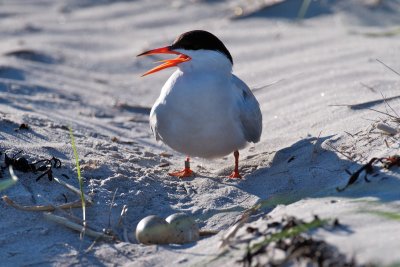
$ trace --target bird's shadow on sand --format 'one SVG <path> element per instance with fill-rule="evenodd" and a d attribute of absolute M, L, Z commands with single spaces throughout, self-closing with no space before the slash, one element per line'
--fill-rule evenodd
<path fill-rule="evenodd" d="M 353 173 L 364 165 L 344 158 L 343 156 L 339 157 L 337 152 L 324 149 L 322 144 L 329 141 L 332 136 L 326 136 L 324 137 L 310 137 L 299 141 L 288 147 L 278 151 L 273 157 L 270 166 L 261 168 L 246 176 L 245 179 L 237 184 L 237 188 L 257 197 L 261 200 L 271 200 L 271 204 L 270 208 L 278 204 L 289 204 L 308 197 L 338 197 L 353 198 L 372 197 L 381 202 L 390 202 L 399 199 L 398 194 L 400 187 L 400 180 L 386 172 L 382 172 L 380 167 L 375 167 L 373 173 L 368 176 L 370 182 L 365 182 L 363 172 L 355 183 L 342 192 L 338 192 L 336 188 L 345 186 L 351 176 L 346 173 L 346 169 Z"/>

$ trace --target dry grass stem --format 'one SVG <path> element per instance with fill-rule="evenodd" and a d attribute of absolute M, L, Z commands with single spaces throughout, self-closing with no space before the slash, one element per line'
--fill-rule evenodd
<path fill-rule="evenodd" d="M 119 216 L 118 224 L 116 225 L 121 226 L 122 223 L 125 217 L 128 210 L 128 206 L 127 205 L 123 205 L 123 207 L 121 211 L 120 218 Z"/>
<path fill-rule="evenodd" d="M 7 196 L 3 196 L 2 198 L 4 202 L 13 207 L 20 210 L 27 211 L 54 211 L 58 209 L 63 209 L 80 208 L 82 207 L 81 202 L 80 200 L 63 204 L 59 205 L 39 205 L 27 206 L 21 205 L 16 203 Z"/>
<path fill-rule="evenodd" d="M 231 239 L 235 236 L 237 232 L 243 225 L 249 221 L 250 216 L 256 212 L 261 206 L 261 204 L 258 204 L 245 211 L 239 220 L 223 238 L 219 247 L 221 248 L 229 244 L 230 240 Z"/>
<path fill-rule="evenodd" d="M 80 197 L 81 196 L 81 192 L 80 190 L 65 182 L 61 180 L 56 177 L 53 177 L 54 181 L 55 181 L 69 190 L 76 194 Z M 85 199 L 87 203 L 93 204 L 92 198 L 85 194 Z"/>
<path fill-rule="evenodd" d="M 200 229 L 199 234 L 201 237 L 205 237 L 218 234 L 220 232 L 216 230 L 201 230 Z"/>
<path fill-rule="evenodd" d="M 398 75 L 400 76 L 400 73 L 389 66 L 380 60 L 378 59 L 375 60 L 377 61 L 393 72 Z"/>
<path fill-rule="evenodd" d="M 336 152 L 342 155 L 351 161 L 353 161 L 353 159 L 349 156 L 344 153 L 336 148 L 337 147 L 332 146 L 329 142 L 326 142 L 325 144 Z"/>
<path fill-rule="evenodd" d="M 74 223 L 63 217 L 51 214 L 52 213 L 44 213 L 45 218 L 62 225 L 66 226 L 66 227 L 76 231 L 80 232 L 84 231 L 86 236 L 102 240 L 111 241 L 115 240 L 115 236 L 110 236 L 100 232 L 95 231 L 91 229 L 86 226 L 85 227 L 81 225 Z"/>
<path fill-rule="evenodd" d="M 320 139 L 320 138 L 322 131 L 320 131 L 316 141 L 315 142 L 313 146 L 313 149 L 311 155 L 311 161 L 310 159 L 311 163 L 314 159 L 317 153 L 317 146 Z"/>
<path fill-rule="evenodd" d="M 390 117 L 396 121 L 396 122 L 400 122 L 400 118 L 390 114 L 389 113 L 380 111 L 375 109 L 369 108 L 368 109 L 376 112 L 382 114 L 386 115 Z"/>

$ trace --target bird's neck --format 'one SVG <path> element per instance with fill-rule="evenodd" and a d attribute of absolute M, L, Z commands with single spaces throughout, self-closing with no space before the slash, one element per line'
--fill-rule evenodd
<path fill-rule="evenodd" d="M 226 75 L 230 74 L 232 71 L 232 64 L 228 58 L 223 54 L 217 51 L 205 50 L 184 50 L 182 52 L 191 57 L 191 60 L 180 64 L 179 63 L 178 68 L 184 73 L 210 73 Z"/>

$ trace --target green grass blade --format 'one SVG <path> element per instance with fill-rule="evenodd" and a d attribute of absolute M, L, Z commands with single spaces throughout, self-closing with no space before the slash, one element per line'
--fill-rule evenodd
<path fill-rule="evenodd" d="M 72 127 L 69 127 L 70 138 L 75 160 L 77 171 L 77 173 L 79 184 L 81 196 L 82 207 L 83 221 L 85 226 L 86 220 L 86 211 L 85 198 L 83 188 L 83 180 L 81 176 L 80 166 L 79 163 L 79 159 L 76 146 L 75 143 L 75 139 L 72 131 Z"/>
<path fill-rule="evenodd" d="M 298 13 L 298 18 L 299 20 L 304 18 L 306 13 L 308 9 L 310 4 L 311 4 L 311 0 L 303 0 L 302 4 Z"/>
<path fill-rule="evenodd" d="M 18 180 L 18 178 L 14 173 L 12 166 L 10 164 L 9 169 L 9 170 L 11 177 L 11 178 L 0 182 L 0 191 L 4 190 L 10 187 L 15 184 Z"/>
<path fill-rule="evenodd" d="M 384 31 L 374 32 L 362 32 L 352 31 L 348 32 L 351 34 L 355 34 L 362 35 L 368 37 L 376 38 L 383 37 L 392 37 L 398 35 L 400 35 L 400 27 L 398 27 L 396 28 Z"/>
<path fill-rule="evenodd" d="M 371 210 L 367 211 L 364 212 L 372 214 L 382 217 L 383 217 L 387 219 L 400 221 L 400 213 L 396 212 L 384 211 L 374 210 Z"/>
<path fill-rule="evenodd" d="M 400 267 L 400 262 L 396 262 L 385 266 L 386 267 Z"/>

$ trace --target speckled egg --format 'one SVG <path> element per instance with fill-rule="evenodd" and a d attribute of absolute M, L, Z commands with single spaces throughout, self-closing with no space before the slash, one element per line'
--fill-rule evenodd
<path fill-rule="evenodd" d="M 141 220 L 137 226 L 136 231 L 136 238 L 138 242 L 144 244 L 148 245 L 153 244 L 166 244 L 171 243 L 171 234 L 172 232 L 170 226 L 165 219 L 159 217 L 154 215 L 145 217 Z"/>
<path fill-rule="evenodd" d="M 183 213 L 177 213 L 169 216 L 166 220 L 170 225 L 171 232 L 171 236 L 170 243 L 181 244 L 185 243 L 192 242 L 199 240 L 199 228 L 197 224 L 192 217 Z"/>

